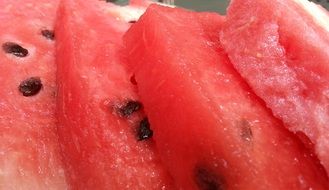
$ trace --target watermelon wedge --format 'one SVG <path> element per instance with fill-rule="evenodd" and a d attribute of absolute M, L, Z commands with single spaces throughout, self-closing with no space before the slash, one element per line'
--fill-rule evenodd
<path fill-rule="evenodd" d="M 179 188 L 191 190 L 244 189 L 242 190 L 261 189 L 328 189 L 328 179 L 323 168 L 299 140 L 284 127 L 280 121 L 274 118 L 261 100 L 252 92 L 244 81 L 233 68 L 219 42 L 218 35 L 221 29 L 224 18 L 215 14 L 207 13 L 195 13 L 176 8 L 168 8 L 156 5 L 151 5 L 143 16 L 129 30 L 124 37 L 128 55 L 129 65 L 135 75 L 140 96 L 154 132 L 154 140 L 162 158 L 177 183 Z"/>
<path fill-rule="evenodd" d="M 60 149 L 56 132 L 55 105 L 55 66 L 54 53 L 55 47 L 53 29 L 55 14 L 57 6 L 57 1 L 52 0 L 25 0 L 24 2 L 15 0 L 0 0 L 0 42 L 1 46 L 0 57 L 0 80 L 2 88 L 0 92 L 0 189 L 24 189 L 42 190 L 47 189 L 51 190 L 66 189 L 66 183 L 64 173 L 61 162 Z"/>
<path fill-rule="evenodd" d="M 274 0 L 270 1 L 256 0 L 234 0 L 229 7 L 227 21 L 223 29 L 221 40 L 234 66 L 245 79 L 255 92 L 259 96 L 265 101 L 267 106 L 273 111 L 274 115 L 282 120 L 287 128 L 305 139 L 308 146 L 313 147 L 324 167 L 329 171 L 329 121 L 329 54 L 327 50 L 329 46 L 329 13 L 321 7 L 306 0 L 292 0 L 286 1 Z"/>
<path fill-rule="evenodd" d="M 172 179 L 162 165 L 154 146 L 154 142 L 150 139 L 152 135 L 147 118 L 143 113 L 142 106 L 135 93 L 135 86 L 131 84 L 130 77 L 123 66 L 126 59 L 121 52 L 122 41 L 121 37 L 131 24 L 120 18 L 120 14 L 110 15 L 111 9 L 116 9 L 116 13 L 121 8 L 125 11 L 129 7 L 115 7 L 104 2 L 67 0 L 63 0 L 58 11 L 58 20 L 56 26 L 58 73 L 57 71 L 58 91 L 57 104 L 58 102 L 59 133 L 68 179 L 72 189 L 88 189 L 139 190 L 143 189 L 150 190 L 174 190 Z M 135 15 L 136 20 L 140 15 Z"/>

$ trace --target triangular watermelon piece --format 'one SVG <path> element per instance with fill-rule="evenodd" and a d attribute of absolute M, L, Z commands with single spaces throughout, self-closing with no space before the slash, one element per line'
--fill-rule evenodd
<path fill-rule="evenodd" d="M 219 42 L 219 35 L 224 18 L 215 14 L 205 13 L 195 13 L 180 9 L 168 8 L 156 5 L 151 5 L 143 16 L 129 30 L 124 37 L 129 60 L 129 64 L 135 74 L 139 93 L 154 132 L 154 138 L 161 156 L 180 188 L 188 190 L 223 189 L 329 189 L 328 180 L 324 169 L 296 137 L 287 130 L 279 120 L 275 119 L 259 98 L 253 93 L 245 82 L 233 68 Z"/>
<path fill-rule="evenodd" d="M 142 106 L 135 93 L 135 87 L 130 81 L 130 77 L 126 72 L 124 66 L 125 58 L 121 52 L 122 36 L 131 24 L 125 21 L 121 14 L 110 15 L 121 8 L 125 10 L 130 8 L 110 6 L 104 2 L 67 0 L 63 0 L 58 11 L 58 20 L 56 25 L 58 77 L 58 102 L 59 136 L 66 166 L 68 179 L 73 189 L 111 189 L 115 190 L 132 189 L 158 190 L 162 189 L 174 190 L 171 177 L 163 167 L 160 161 L 151 138 L 152 132 L 149 128 L 149 123 L 142 110 Z M 139 15 L 135 15 L 136 20 Z"/>
<path fill-rule="evenodd" d="M 321 7 L 306 0 L 273 0 L 269 1 L 259 0 L 234 0 L 229 7 L 227 21 L 223 31 L 222 42 L 235 67 L 257 94 L 265 101 L 267 106 L 272 110 L 275 116 L 283 120 L 287 128 L 306 139 L 306 144 L 311 147 L 314 145 L 315 151 L 324 167 L 329 171 L 329 57 L 328 49 L 329 45 L 329 13 Z M 307 140 L 307 136 L 311 141 Z"/>
<path fill-rule="evenodd" d="M 2 89 L 0 92 L 0 189 L 28 189 L 39 190 L 50 189 L 55 190 L 62 189 L 66 189 L 66 185 L 64 173 L 61 162 L 60 149 L 56 132 L 55 105 L 55 96 L 56 92 L 55 81 L 55 63 L 54 56 L 55 44 L 53 31 L 55 14 L 57 6 L 57 1 L 53 0 L 26 0 L 22 1 L 12 0 L 0 0 L 0 55 L 0 81 Z"/>

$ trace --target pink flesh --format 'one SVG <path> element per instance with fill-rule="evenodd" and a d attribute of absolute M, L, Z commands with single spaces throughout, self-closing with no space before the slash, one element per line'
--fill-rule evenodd
<path fill-rule="evenodd" d="M 135 113 L 127 119 L 119 117 L 112 105 L 121 104 L 127 99 L 136 100 L 135 87 L 130 83 L 130 79 L 121 64 L 126 60 L 120 53 L 121 43 L 121 37 L 130 24 L 118 20 L 113 16 L 102 13 L 101 8 L 108 5 L 102 2 L 66 0 L 60 6 L 56 30 L 57 40 L 58 86 L 58 104 L 59 134 L 67 170 L 67 175 L 73 189 L 93 189 L 138 190 L 142 189 L 149 190 L 174 190 L 171 179 L 163 167 L 154 148 L 154 143 L 151 139 L 144 141 L 137 141 L 136 129 L 144 116 L 143 112 Z"/>
<path fill-rule="evenodd" d="M 129 3 L 129 5 L 134 6 L 146 7 L 155 2 L 151 1 L 152 0 L 130 0 Z"/>
<path fill-rule="evenodd" d="M 66 189 L 66 185 L 64 173 L 61 162 L 60 151 L 56 132 L 55 105 L 55 75 L 54 52 L 54 41 L 48 39 L 41 35 L 41 30 L 46 29 L 53 30 L 55 12 L 57 5 L 57 1 L 52 1 L 42 0 L 38 1 L 32 0 L 19 1 L 15 0 L 2 0 L 0 3 L 0 46 L 0 80 L 1 84 L 0 101 L 0 189 L 51 189 L 49 190 Z M 19 86 L 22 81 L 31 77 L 40 77 L 43 85 L 42 89 L 36 96 L 24 97 L 19 90 Z M 7 42 L 14 42 L 29 50 L 29 54 L 25 57 L 18 57 L 4 52 L 2 45 Z"/>
<path fill-rule="evenodd" d="M 179 186 L 183 189 L 193 190 L 202 189 L 311 189 L 329 189 L 328 180 L 323 168 L 296 137 L 285 129 L 280 122 L 274 118 L 269 110 L 264 107 L 264 103 L 255 96 L 239 75 L 235 72 L 221 46 L 218 42 L 218 36 L 224 18 L 215 14 L 203 13 L 194 13 L 179 9 L 174 9 L 151 5 L 138 22 L 131 27 L 124 37 L 129 55 L 129 64 L 135 74 L 139 93 L 154 132 L 154 138 L 161 156 Z"/>
<path fill-rule="evenodd" d="M 329 66 L 329 33 L 324 28 L 317 24 L 316 19 L 294 1 L 286 1 L 274 0 L 270 1 L 256 0 L 233 0 L 229 8 L 227 20 L 221 39 L 228 54 L 233 64 L 238 71 L 246 80 L 255 92 L 265 101 L 267 106 L 272 110 L 275 116 L 283 120 L 286 127 L 290 130 L 299 134 L 304 133 L 311 141 L 314 145 L 315 151 L 324 167 L 329 171 Z M 317 13 L 325 11 L 322 7 Z M 325 12 L 326 19 L 329 19 L 328 14 Z"/>

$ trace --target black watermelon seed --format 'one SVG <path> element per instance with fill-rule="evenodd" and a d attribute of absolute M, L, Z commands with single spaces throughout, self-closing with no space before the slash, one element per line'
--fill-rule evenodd
<path fill-rule="evenodd" d="M 112 3 L 118 1 L 116 0 L 106 0 L 106 2 L 111 2 Z"/>
<path fill-rule="evenodd" d="M 3 44 L 2 47 L 5 52 L 9 54 L 12 54 L 18 57 L 26 57 L 28 54 L 28 50 L 17 44 L 12 42 L 7 42 Z"/>
<path fill-rule="evenodd" d="M 119 111 L 120 116 L 124 117 L 128 117 L 133 113 L 141 109 L 142 105 L 141 103 L 137 101 L 136 101 L 131 100 L 127 101 L 124 105 L 120 107 L 118 111 Z"/>
<path fill-rule="evenodd" d="M 200 190 L 224 190 L 226 185 L 225 184 L 224 180 L 216 176 L 215 174 L 203 167 L 197 166 L 195 169 L 194 176 L 195 174 L 195 181 Z"/>
<path fill-rule="evenodd" d="M 131 24 L 138 22 L 136 20 L 132 20 L 127 23 L 133 23 Z"/>
<path fill-rule="evenodd" d="M 41 90 L 43 85 L 42 84 L 41 79 L 38 77 L 31 77 L 21 82 L 19 86 L 19 90 L 23 95 L 24 96 L 29 97 L 27 96 L 32 96 L 38 94 L 40 90 Z"/>
<path fill-rule="evenodd" d="M 46 38 L 50 40 L 54 40 L 55 36 L 54 31 L 46 29 L 42 30 L 41 29 L 41 34 Z"/>
<path fill-rule="evenodd" d="M 144 118 L 140 123 L 139 125 L 138 132 L 138 140 L 140 141 L 148 139 L 152 137 L 153 136 L 153 132 L 150 128 L 150 124 L 149 123 L 148 118 Z"/>

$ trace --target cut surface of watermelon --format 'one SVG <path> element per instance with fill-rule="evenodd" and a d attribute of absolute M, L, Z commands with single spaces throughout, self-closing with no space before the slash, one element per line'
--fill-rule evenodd
<path fill-rule="evenodd" d="M 218 189 L 328 189 L 328 180 L 324 169 L 297 138 L 283 127 L 282 123 L 273 117 L 262 101 L 252 92 L 244 81 L 233 68 L 220 44 L 218 37 L 224 18 L 215 14 L 207 13 L 193 13 L 185 10 L 162 7 L 157 5 L 151 5 L 143 16 L 129 29 L 124 38 L 128 53 L 129 65 L 135 75 L 139 93 L 154 132 L 154 138 L 162 159 L 169 169 L 180 188 L 189 190 Z"/>
<path fill-rule="evenodd" d="M 59 135 L 67 171 L 67 176 L 72 189 L 97 189 L 140 190 L 144 189 L 151 190 L 175 190 L 171 178 L 161 164 L 152 139 L 148 139 L 152 133 L 149 129 L 149 124 L 135 93 L 135 86 L 131 84 L 130 79 L 123 66 L 125 58 L 121 52 L 122 41 L 121 37 L 131 24 L 118 18 L 121 14 L 112 15 L 107 13 L 113 13 L 112 8 L 125 10 L 130 8 L 110 6 L 104 2 L 63 0 L 58 11 L 58 20 L 56 26 L 58 73 L 57 71 L 58 91 L 58 103 Z"/>
<path fill-rule="evenodd" d="M 0 92 L 0 189 L 28 189 L 39 190 L 50 189 L 55 190 L 62 189 L 66 189 L 66 185 L 64 173 L 61 162 L 60 149 L 56 132 L 55 105 L 55 64 L 54 55 L 55 45 L 53 33 L 54 21 L 57 4 L 57 1 L 45 0 L 36 1 L 32 0 L 19 1 L 13 0 L 1 0 L 0 3 L 0 55 L 0 80 L 2 88 Z"/>
<path fill-rule="evenodd" d="M 255 0 L 233 0 L 228 10 L 227 22 L 223 28 L 221 40 L 233 64 L 238 71 L 242 75 L 258 96 L 262 98 L 273 112 L 275 116 L 283 120 L 287 128 L 296 133 L 310 139 L 309 143 L 313 146 L 318 157 L 328 172 L 329 168 L 329 57 L 328 51 L 329 45 L 329 19 L 328 12 L 321 7 L 305 0 L 282 1 L 278 0 L 271 1 Z"/>
<path fill-rule="evenodd" d="M 149 1 L 143 0 L 130 0 L 129 3 L 131 6 L 142 7 L 146 7 L 152 4 L 152 3 L 156 3 L 154 1 L 150 0 Z"/>

